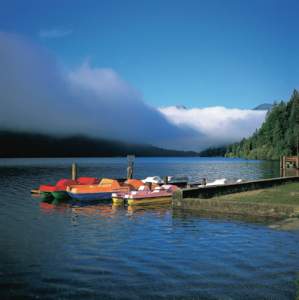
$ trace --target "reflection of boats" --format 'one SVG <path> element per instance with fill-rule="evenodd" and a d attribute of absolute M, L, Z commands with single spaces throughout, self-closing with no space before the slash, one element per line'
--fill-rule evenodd
<path fill-rule="evenodd" d="M 166 214 L 169 210 L 170 208 L 168 204 L 163 203 L 161 204 L 154 204 L 131 206 L 130 204 L 127 208 L 128 214 L 133 215 L 131 214 L 136 214 L 140 215 L 145 213 L 148 212 L 155 213 L 156 215 L 160 215 L 162 216 Z"/>
<path fill-rule="evenodd" d="M 128 203 L 128 205 L 136 205 L 155 204 L 170 203 L 172 199 L 172 195 L 174 191 L 175 191 L 179 188 L 174 185 L 163 185 L 159 187 L 155 187 L 152 191 L 149 187 L 145 186 L 142 190 L 140 189 L 137 191 L 133 191 L 127 195 L 125 197 Z"/>
<path fill-rule="evenodd" d="M 40 208 L 43 213 L 51 213 L 55 211 L 56 212 L 66 212 L 64 211 L 70 208 L 70 207 L 71 206 L 65 203 L 53 204 L 54 201 L 55 203 L 55 199 L 52 203 L 46 202 L 40 202 Z"/>
<path fill-rule="evenodd" d="M 91 216 L 96 217 L 94 216 L 109 217 L 113 217 L 116 212 L 117 214 L 117 208 L 110 204 L 99 204 L 95 205 L 81 206 L 72 207 L 72 213 L 76 215 L 80 215 L 88 217 Z"/>
<path fill-rule="evenodd" d="M 136 189 L 143 184 L 140 180 L 130 179 L 124 182 L 121 182 L 117 180 L 109 179 L 105 178 L 100 181 L 100 183 L 96 185 L 82 185 L 70 186 L 67 190 L 70 197 L 76 200 L 84 201 L 101 200 L 110 200 L 113 192 L 122 195 Z"/>
<path fill-rule="evenodd" d="M 99 179 L 92 177 L 81 177 L 76 180 L 64 179 L 59 180 L 56 184 L 57 185 L 41 185 L 39 188 L 40 193 L 42 197 L 43 198 L 47 200 L 54 198 L 57 200 L 64 200 L 69 198 L 68 194 L 66 191 L 67 188 L 74 185 L 86 185 L 95 184 L 99 182 Z"/>

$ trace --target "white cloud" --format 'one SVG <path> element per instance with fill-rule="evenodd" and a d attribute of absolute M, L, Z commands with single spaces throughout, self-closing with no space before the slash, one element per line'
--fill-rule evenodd
<path fill-rule="evenodd" d="M 170 123 L 166 119 L 158 110 L 147 105 L 142 99 L 142 95 L 138 92 L 124 80 L 113 70 L 93 67 L 86 63 L 70 71 L 63 72 L 61 68 L 53 58 L 43 49 L 18 36 L 0 32 L 0 98 L 1 102 L 0 119 L 0 129 L 17 129 L 25 131 L 65 135 L 74 134 L 82 134 L 102 138 L 106 138 L 138 143 L 149 143 L 157 145 L 167 145 L 178 138 L 192 134 L 181 129 Z"/>
<path fill-rule="evenodd" d="M 54 29 L 41 29 L 39 32 L 39 36 L 42 38 L 59 38 L 67 36 L 71 34 L 72 34 L 72 30 L 62 29 L 57 29 L 52 28 Z"/>
<path fill-rule="evenodd" d="M 65 135 L 80 134 L 103 138 L 107 138 L 138 143 L 149 143 L 154 145 L 177 149 L 191 149 L 198 150 L 210 146 L 233 142 L 249 135 L 261 124 L 265 117 L 266 112 L 215 107 L 199 109 L 179 109 L 175 107 L 169 107 L 157 109 L 150 106 L 145 103 L 141 94 L 112 69 L 92 67 L 89 63 L 85 63 L 72 70 L 63 70 L 45 49 L 35 45 L 20 36 L 0 32 L 0 99 L 1 103 L 0 116 L 0 129 L 16 129 L 25 131 Z"/>
<path fill-rule="evenodd" d="M 212 146 L 230 143 L 238 141 L 245 137 L 247 137 L 253 133 L 256 129 L 260 127 L 264 120 L 267 112 L 265 111 L 260 111 L 240 109 L 233 109 L 222 107 L 197 108 L 187 109 L 178 108 L 174 106 L 170 106 L 159 109 L 170 122 L 180 127 L 185 127 L 196 130 L 199 133 L 206 136 L 200 142 L 201 145 Z"/>

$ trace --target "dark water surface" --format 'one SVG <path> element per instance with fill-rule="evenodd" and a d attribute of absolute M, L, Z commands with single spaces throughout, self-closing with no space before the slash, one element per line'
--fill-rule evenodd
<path fill-rule="evenodd" d="M 114 207 L 110 204 L 79 207 L 41 203 L 38 198 L 31 197 L 30 189 L 46 182 L 53 183 L 62 177 L 69 177 L 72 159 L 19 159 L 7 160 L 1 159 L 0 164 L 0 231 L 0 299 L 50 298 L 55 299 L 294 299 L 296 291 L 295 281 L 299 266 L 299 233 L 272 230 L 263 225 L 238 221 L 205 218 L 178 211 L 173 211 L 168 207 L 151 207 L 144 209 L 133 209 Z M 135 174 L 138 178 L 153 175 L 190 175 L 194 179 L 204 177 L 211 179 L 225 177 L 231 179 L 243 178 L 250 179 L 277 176 L 278 167 L 277 163 L 235 160 L 191 158 L 138 158 L 136 162 Z M 115 158 L 77 159 L 80 175 L 104 177 L 121 177 L 125 175 L 126 159 Z"/>

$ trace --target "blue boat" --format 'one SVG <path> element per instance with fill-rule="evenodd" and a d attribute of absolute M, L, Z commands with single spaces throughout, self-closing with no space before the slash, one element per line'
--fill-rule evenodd
<path fill-rule="evenodd" d="M 88 201 L 105 200 L 111 200 L 112 196 L 112 192 L 108 192 L 92 193 L 76 193 L 68 192 L 68 195 L 73 199 L 81 201 Z"/>

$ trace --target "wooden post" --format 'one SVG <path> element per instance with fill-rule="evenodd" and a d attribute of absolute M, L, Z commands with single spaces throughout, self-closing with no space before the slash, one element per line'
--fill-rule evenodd
<path fill-rule="evenodd" d="M 282 177 L 285 177 L 286 175 L 286 166 L 287 168 L 286 161 L 287 161 L 286 156 L 283 156 L 282 159 Z"/>
<path fill-rule="evenodd" d="M 134 165 L 135 155 L 127 155 L 128 164 L 127 171 L 127 179 L 132 179 L 133 177 Z"/>
<path fill-rule="evenodd" d="M 286 169 L 286 156 L 283 156 L 283 169 Z"/>
<path fill-rule="evenodd" d="M 133 177 L 133 170 L 132 166 L 128 166 L 127 169 L 127 179 L 132 179 Z"/>
<path fill-rule="evenodd" d="M 76 163 L 73 163 L 72 166 L 72 170 L 71 174 L 72 180 L 76 180 L 77 178 L 77 167 Z"/>
<path fill-rule="evenodd" d="M 168 176 L 165 176 L 164 179 L 164 184 L 166 184 L 167 186 L 168 182 Z"/>

